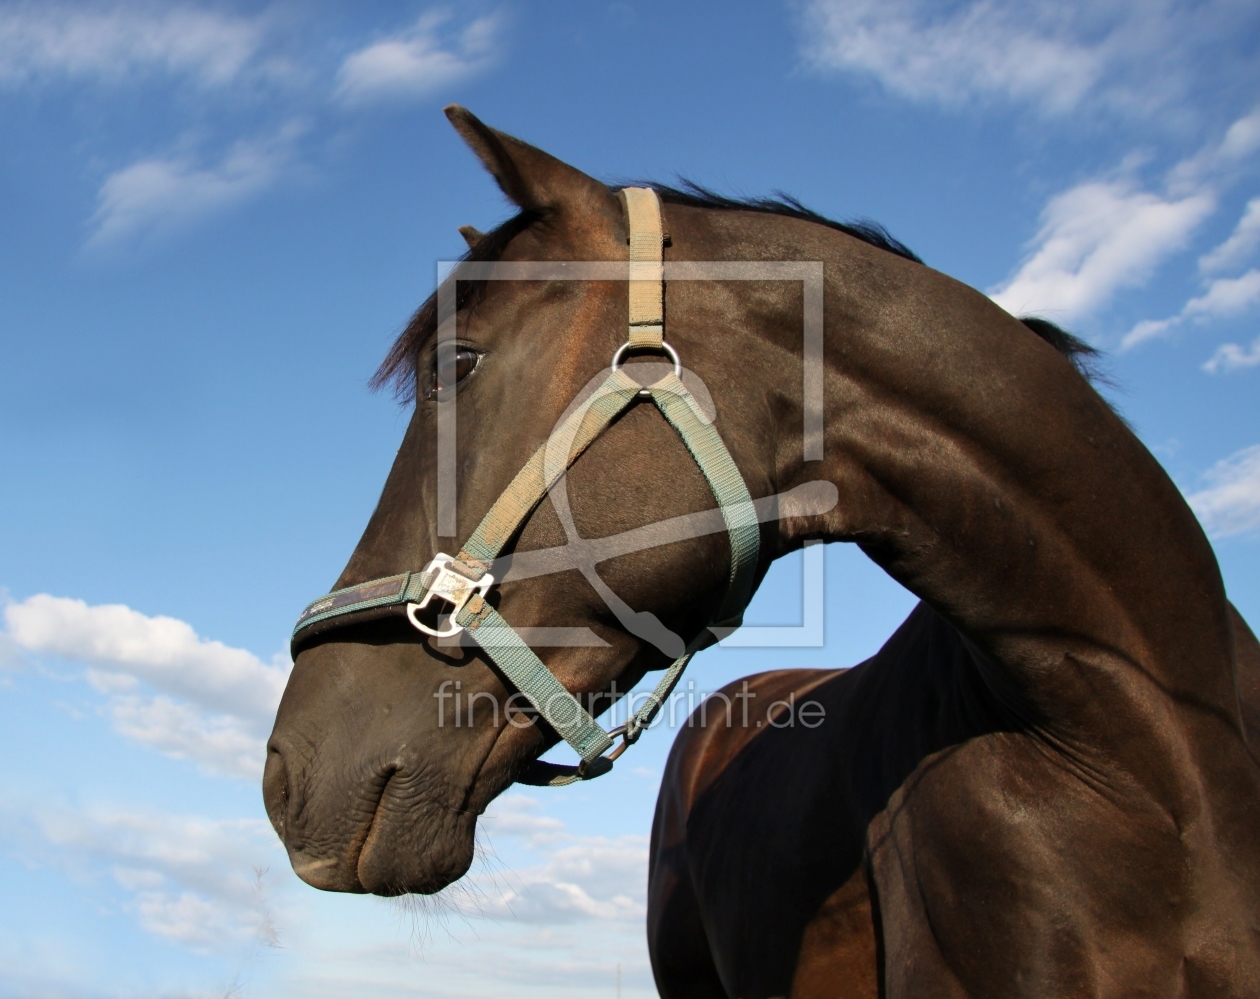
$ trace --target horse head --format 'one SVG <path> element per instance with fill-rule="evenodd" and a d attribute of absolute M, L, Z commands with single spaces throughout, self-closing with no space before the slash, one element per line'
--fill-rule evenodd
<path fill-rule="evenodd" d="M 376 510 L 334 590 L 408 573 L 461 542 L 562 420 L 600 385 L 627 330 L 627 281 L 553 277 L 568 262 L 626 262 L 629 233 L 625 205 L 617 192 L 541 151 L 487 127 L 463 109 L 450 108 L 447 116 L 521 213 L 488 235 L 466 227 L 470 261 L 506 266 L 527 262 L 554 264 L 545 280 L 468 280 L 451 287 L 456 335 L 439 350 L 437 297 L 419 310 L 379 374 L 414 396 L 414 411 Z M 476 816 L 557 738 L 554 730 L 530 711 L 498 664 L 474 644 L 422 633 L 395 606 L 393 614 L 347 616 L 296 637 L 294 666 L 270 741 L 264 780 L 265 805 L 300 877 L 318 888 L 384 894 L 436 891 L 461 876 L 471 863 Z M 549 671 L 595 715 L 646 674 L 699 644 L 725 596 L 730 557 L 724 533 L 690 531 L 668 543 L 646 542 L 590 571 L 508 572 L 487 599 L 513 628 L 533 635 Z M 578 538 L 603 538 L 714 508 L 713 494 L 686 447 L 655 407 L 640 399 L 626 407 L 512 535 L 513 555 L 562 547 Z M 736 406 L 684 373 L 699 408 L 716 409 L 727 443 L 754 496 L 770 494 L 774 442 L 749 431 Z M 729 304 L 671 322 L 670 337 L 703 368 L 719 353 L 740 351 L 740 337 L 710 324 L 742 321 Z M 455 410 L 451 478 L 443 484 L 441 406 Z M 441 536 L 443 490 L 452 488 L 454 518 Z M 627 365 L 627 371 L 661 369 L 650 363 Z"/>

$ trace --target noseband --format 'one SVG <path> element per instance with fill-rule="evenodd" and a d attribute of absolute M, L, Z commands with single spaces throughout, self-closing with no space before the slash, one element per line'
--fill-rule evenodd
<path fill-rule="evenodd" d="M 670 666 L 643 706 L 623 725 L 606 732 L 485 598 L 496 580 L 488 573 L 494 561 L 557 480 L 614 419 L 640 397 L 650 398 L 681 438 L 713 491 L 727 528 L 731 552 L 726 594 L 711 626 L 737 623 L 750 597 L 759 553 L 759 523 L 746 485 L 722 439 L 682 381 L 679 355 L 664 339 L 663 228 L 658 195 L 648 188 L 623 189 L 629 227 L 629 338 L 614 354 L 607 379 L 559 425 L 502 493 L 457 555 L 437 554 L 422 571 L 375 579 L 327 594 L 306 607 L 293 630 L 292 642 L 345 623 L 335 619 L 354 614 L 358 620 L 403 606 L 409 621 L 420 631 L 434 637 L 451 637 L 465 631 L 582 759 L 577 767 L 534 761 L 518 779 L 522 783 L 558 786 L 604 774 L 652 721 L 694 655 L 706 642 L 705 628 Z M 645 388 L 624 372 L 621 363 L 628 352 L 667 354 L 674 370 Z M 436 600 L 450 607 L 446 627 L 432 628 L 419 619 L 418 613 Z M 623 740 L 607 757 L 616 737 Z"/>

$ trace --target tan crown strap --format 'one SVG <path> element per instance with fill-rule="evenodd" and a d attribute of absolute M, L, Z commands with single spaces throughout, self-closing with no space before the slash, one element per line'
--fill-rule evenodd
<path fill-rule="evenodd" d="M 630 187 L 620 191 L 626 203 L 629 232 L 629 342 L 633 348 L 659 348 L 664 336 L 663 291 L 663 227 L 659 198 L 652 189 Z"/>

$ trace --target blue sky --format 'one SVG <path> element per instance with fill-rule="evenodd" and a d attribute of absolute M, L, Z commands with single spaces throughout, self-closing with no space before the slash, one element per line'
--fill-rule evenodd
<path fill-rule="evenodd" d="M 39 3 L 0 3 L 0 589 L 0 996 L 349 996 L 612 995 L 619 963 L 625 996 L 652 995 L 642 927 L 647 834 L 669 732 L 655 731 L 607 779 L 570 790 L 511 792 L 492 809 L 480 862 L 464 890 L 430 908 L 316 892 L 294 879 L 260 807 L 261 747 L 289 665 L 284 642 L 297 611 L 336 578 L 374 504 L 408 415 L 364 384 L 411 311 L 433 288 L 437 262 L 462 252 L 457 225 L 491 226 L 511 211 L 439 112 L 450 101 L 606 180 L 687 176 L 733 194 L 786 190 L 827 215 L 876 218 L 934 266 L 992 294 L 1005 307 L 1058 320 L 1106 350 L 1114 400 L 1191 501 L 1214 541 L 1232 598 L 1255 626 L 1260 608 L 1260 10 L 1249 2 L 923 3 L 913 0 L 820 0 L 785 4 Z M 847 548 L 827 551 L 824 647 L 710 650 L 693 666 L 698 691 L 765 667 L 847 665 L 874 651 L 910 607 L 910 598 Z M 774 569 L 748 620 L 789 626 L 802 620 L 799 555 Z"/>

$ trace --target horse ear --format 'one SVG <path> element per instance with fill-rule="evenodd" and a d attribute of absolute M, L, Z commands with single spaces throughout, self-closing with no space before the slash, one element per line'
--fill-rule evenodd
<path fill-rule="evenodd" d="M 451 105 L 443 109 L 450 122 L 492 175 L 508 198 L 523 209 L 543 210 L 559 208 L 569 203 L 591 200 L 606 201 L 613 199 L 612 192 L 603 184 L 546 153 L 513 137 L 487 126 L 463 107 Z"/>
<path fill-rule="evenodd" d="M 478 243 L 484 238 L 485 234 L 469 224 L 458 227 L 458 231 L 466 242 L 470 250 L 475 248 Z"/>

